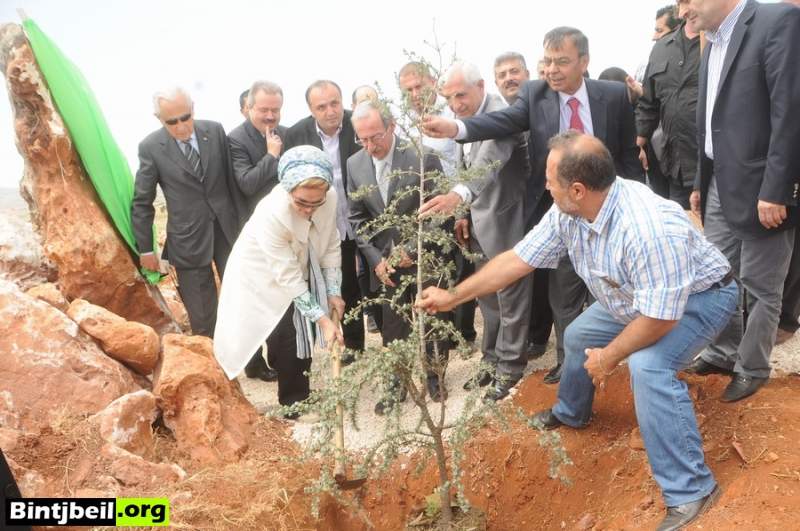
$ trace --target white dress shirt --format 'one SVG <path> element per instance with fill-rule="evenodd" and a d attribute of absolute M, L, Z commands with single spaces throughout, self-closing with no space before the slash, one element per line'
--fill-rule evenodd
<path fill-rule="evenodd" d="M 746 5 L 746 0 L 741 0 L 715 31 L 706 31 L 706 38 L 711 46 L 708 63 L 705 126 L 705 141 L 704 150 L 707 157 L 713 160 L 713 143 L 711 126 L 714 107 L 719 88 L 720 78 L 728 47 L 735 25 Z"/>
<path fill-rule="evenodd" d="M 391 172 L 391 170 L 396 142 L 396 137 L 393 135 L 391 148 L 386 156 L 382 159 L 372 158 L 375 169 L 375 173 L 379 191 L 385 206 L 388 206 L 388 199 L 389 180 L 387 177 Z"/>
<path fill-rule="evenodd" d="M 340 140 L 339 137 L 342 130 L 341 124 L 335 134 L 331 136 L 326 135 L 320 128 L 318 123 L 315 122 L 315 126 L 325 151 L 333 167 L 334 181 L 334 188 L 336 191 L 338 200 L 337 205 L 337 214 L 336 218 L 337 226 L 341 240 L 350 239 L 354 239 L 355 236 L 348 220 L 349 216 L 347 198 L 342 177 L 340 152 L 339 151 Z"/>

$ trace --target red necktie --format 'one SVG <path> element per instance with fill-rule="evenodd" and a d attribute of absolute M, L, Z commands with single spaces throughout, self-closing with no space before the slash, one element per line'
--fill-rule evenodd
<path fill-rule="evenodd" d="M 567 102 L 567 103 L 571 110 L 571 116 L 569 124 L 569 128 L 584 133 L 585 131 L 584 126 L 581 120 L 578 110 L 579 104 L 580 106 L 580 101 L 573 97 L 571 97 Z"/>

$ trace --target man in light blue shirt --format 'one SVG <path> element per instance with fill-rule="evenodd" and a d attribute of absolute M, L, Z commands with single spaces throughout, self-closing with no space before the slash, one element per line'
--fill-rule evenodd
<path fill-rule="evenodd" d="M 712 505 L 719 493 L 716 483 L 704 460 L 702 444 L 686 384 L 676 374 L 724 328 L 736 306 L 739 290 L 729 274 L 731 268 L 724 256 L 696 230 L 679 204 L 659 198 L 643 184 L 615 177 L 613 159 L 600 140 L 571 130 L 551 138 L 545 178 L 555 204 L 514 249 L 495 257 L 479 272 L 451 290 L 426 289 L 417 304 L 430 312 L 443 311 L 466 300 L 498 290 L 538 268 L 555 268 L 563 256 L 568 258 L 597 301 L 567 327 L 564 341 L 566 353 L 556 406 L 536 414 L 535 419 L 549 430 L 563 425 L 581 429 L 590 421 L 595 388 L 603 386 L 607 376 L 626 358 L 629 367 L 638 423 L 654 477 L 660 485 L 668 511 L 658 530 L 680 529 Z"/>

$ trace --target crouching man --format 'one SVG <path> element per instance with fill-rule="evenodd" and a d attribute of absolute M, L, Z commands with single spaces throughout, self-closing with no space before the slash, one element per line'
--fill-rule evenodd
<path fill-rule="evenodd" d="M 570 130 L 551 139 L 545 180 L 555 203 L 540 222 L 515 248 L 494 258 L 482 270 L 449 291 L 433 288 L 425 290 L 416 304 L 429 312 L 445 311 L 465 301 L 501 289 L 538 268 L 554 268 L 565 254 L 597 300 L 568 327 L 565 334 L 566 355 L 556 405 L 535 415 L 544 427 L 551 430 L 562 425 L 581 429 L 590 421 L 594 391 L 620 362 L 627 359 L 638 422 L 654 477 L 661 488 L 668 511 L 658 530 L 681 529 L 712 505 L 720 493 L 712 474 L 705 462 L 702 444 L 687 386 L 676 374 L 724 328 L 736 306 L 738 290 L 725 257 L 695 229 L 679 205 L 656 196 L 643 184 L 615 177 L 613 159 L 600 140 Z"/>

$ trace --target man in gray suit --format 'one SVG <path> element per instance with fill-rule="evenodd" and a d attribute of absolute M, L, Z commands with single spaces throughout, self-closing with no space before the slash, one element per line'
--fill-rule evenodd
<path fill-rule="evenodd" d="M 187 310 L 193 333 L 212 337 L 216 319 L 217 293 L 212 261 L 222 277 L 229 253 L 240 228 L 238 191 L 234 189 L 228 145 L 223 127 L 217 122 L 194 119 L 192 99 L 186 91 L 176 88 L 153 96 L 155 114 L 163 126 L 146 137 L 139 145 L 139 168 L 136 175 L 134 196 L 131 209 L 132 224 L 142 268 L 159 271 L 158 257 L 154 253 L 153 237 L 154 201 L 156 194 L 156 185 L 160 185 L 167 203 L 167 244 L 171 264 L 176 268 L 181 297 Z"/>
<path fill-rule="evenodd" d="M 358 105 L 353 114 L 352 122 L 358 141 L 365 148 L 347 159 L 349 220 L 356 235 L 356 242 L 369 265 L 371 289 L 376 292 L 381 285 L 386 286 L 386 298 L 393 298 L 401 277 L 414 273 L 413 250 L 401 251 L 402 259 L 395 269 L 389 263 L 389 257 L 402 243 L 400 232 L 394 228 L 384 230 L 369 238 L 359 232 L 366 224 L 380 216 L 389 204 L 394 203 L 394 211 L 400 215 L 414 214 L 419 204 L 419 192 L 405 193 L 405 189 L 419 186 L 419 156 L 411 145 L 402 146 L 394 131 L 395 125 L 392 116 L 375 102 L 368 100 Z M 411 331 L 410 323 L 389 304 L 382 304 L 382 334 L 384 346 L 394 341 L 407 338 Z M 446 399 L 446 391 L 434 367 L 436 362 L 446 360 L 448 346 L 440 341 L 439 352 L 442 360 L 433 360 L 433 343 L 428 345 L 429 362 L 432 368 L 428 373 L 427 390 L 434 402 Z M 383 414 L 396 400 L 403 401 L 406 395 L 401 388 L 400 396 L 378 402 L 375 408 L 376 414 Z M 433 154 L 427 154 L 424 161 L 425 172 L 442 171 L 441 163 Z M 408 288 L 400 297 L 401 302 L 411 303 L 415 298 L 415 289 Z M 370 193 L 364 195 L 355 193 L 364 187 L 373 187 Z M 395 380 L 390 387 L 399 385 Z"/>
<path fill-rule="evenodd" d="M 469 215 L 456 221 L 456 235 L 462 243 L 468 245 L 471 252 L 485 255 L 477 265 L 478 269 L 490 259 L 513 247 L 524 235 L 524 203 L 525 189 L 530 171 L 527 156 L 527 145 L 522 134 L 517 133 L 504 137 L 458 145 L 458 160 L 461 168 L 485 169 L 479 177 L 455 186 L 451 192 L 429 200 L 420 211 L 423 215 L 429 212 L 453 212 L 462 201 L 470 206 Z M 474 379 L 467 382 L 465 388 L 488 385 L 495 373 L 494 386 L 485 394 L 488 400 L 500 400 L 509 394 L 509 390 L 521 379 L 527 360 L 526 350 L 531 302 L 532 276 L 526 276 L 501 290 L 478 299 L 484 322 L 482 348 L 484 365 Z M 470 63 L 456 63 L 445 74 L 441 92 L 456 117 L 462 119 L 507 107 L 501 96 L 486 93 L 483 79 L 477 67 Z"/>
<path fill-rule="evenodd" d="M 270 192 L 277 182 L 277 172 L 278 160 L 283 150 L 283 140 L 286 136 L 287 128 L 279 125 L 283 100 L 283 91 L 277 84 L 267 81 L 256 81 L 249 91 L 246 104 L 248 118 L 229 133 L 230 150 L 235 179 L 242 193 L 246 196 L 248 209 L 246 217 L 248 218 L 259 201 Z"/>

